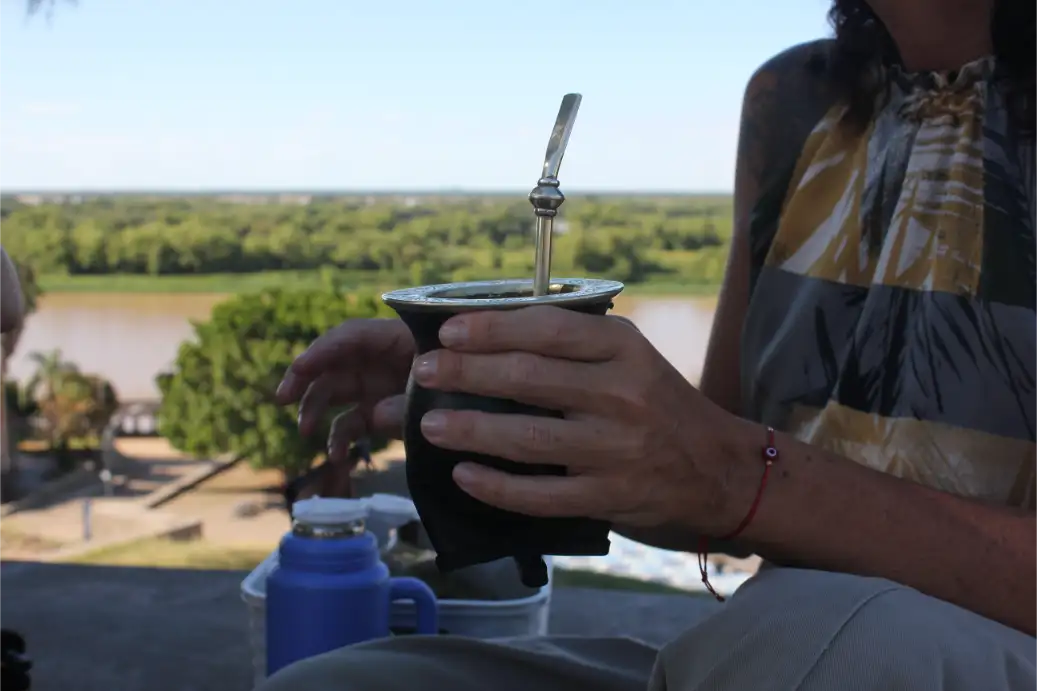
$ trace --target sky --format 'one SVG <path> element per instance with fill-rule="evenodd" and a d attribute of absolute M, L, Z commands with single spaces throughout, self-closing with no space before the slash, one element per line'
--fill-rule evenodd
<path fill-rule="evenodd" d="M 503 0 L 80 0 L 74 5 L 57 0 L 52 16 L 25 17 L 25 0 L 0 0 L 0 190 L 525 190 L 534 186 L 561 96 L 574 90 L 584 97 L 560 175 L 563 190 L 725 192 L 732 188 L 741 94 L 754 68 L 790 45 L 828 35 L 825 0 L 559 0 L 529 3 Z"/>

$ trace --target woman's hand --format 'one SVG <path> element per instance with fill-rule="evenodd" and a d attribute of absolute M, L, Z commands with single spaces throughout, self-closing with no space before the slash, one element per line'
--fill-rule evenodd
<path fill-rule="evenodd" d="M 316 429 L 319 421 L 333 406 L 354 405 L 352 409 L 335 417 L 328 442 L 328 461 L 345 463 L 351 443 L 364 436 L 397 438 L 401 435 L 404 406 L 403 396 L 415 351 L 413 340 L 407 327 L 398 319 L 357 319 L 344 322 L 320 337 L 291 364 L 277 390 L 276 399 L 281 405 L 300 402 L 299 421 L 300 431 L 305 435 Z"/>
<path fill-rule="evenodd" d="M 452 318 L 439 331 L 445 349 L 420 356 L 414 363 L 415 380 L 429 388 L 499 397 L 562 411 L 564 419 L 445 410 L 429 411 L 422 420 L 422 431 L 432 444 L 445 448 L 489 454 L 519 462 L 560 464 L 568 468 L 568 476 L 514 476 L 475 464 L 458 464 L 453 477 L 460 487 L 476 498 L 505 509 L 538 516 L 589 516 L 631 526 L 684 525 L 709 534 L 727 532 L 739 521 L 741 489 L 732 505 L 733 486 L 758 482 L 743 465 L 729 460 L 727 449 L 735 418 L 708 401 L 636 330 L 616 319 L 591 316 L 553 307 L 534 307 L 520 310 L 471 313 Z"/>

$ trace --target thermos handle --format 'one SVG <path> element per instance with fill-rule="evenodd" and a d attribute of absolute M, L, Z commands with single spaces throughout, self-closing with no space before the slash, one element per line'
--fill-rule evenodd
<path fill-rule="evenodd" d="M 414 602 L 416 615 L 415 634 L 434 635 L 439 633 L 438 618 L 438 602 L 432 590 L 421 580 L 411 577 L 400 577 L 390 579 L 390 601 L 409 600 Z"/>

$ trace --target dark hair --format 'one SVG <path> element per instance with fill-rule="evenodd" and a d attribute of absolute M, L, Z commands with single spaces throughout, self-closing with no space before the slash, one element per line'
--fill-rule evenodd
<path fill-rule="evenodd" d="M 899 54 L 889 32 L 865 0 L 833 0 L 828 17 L 835 33 L 835 44 L 828 61 L 828 69 L 834 83 L 840 89 L 847 104 L 849 119 L 856 124 L 864 124 L 872 117 L 877 98 L 888 88 L 883 78 L 884 67 L 899 62 Z M 1033 0 L 995 0 L 991 29 L 991 37 L 997 64 L 997 77 L 1007 81 L 1009 105 L 1020 129 L 1029 135 L 1033 135 L 1035 114 L 1035 52 L 1037 48 L 1037 14 Z"/>

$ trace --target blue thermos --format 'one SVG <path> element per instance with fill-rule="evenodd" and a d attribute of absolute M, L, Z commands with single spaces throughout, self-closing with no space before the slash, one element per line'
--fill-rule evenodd
<path fill-rule="evenodd" d="M 312 498 L 294 503 L 292 530 L 282 540 L 279 547 L 279 564 L 268 577 L 266 589 L 267 674 L 271 675 L 293 662 L 355 643 L 389 636 L 390 602 L 398 600 L 414 600 L 416 613 L 415 631 L 420 634 L 438 634 L 438 610 L 435 596 L 425 583 L 415 578 L 390 578 L 388 569 L 380 558 L 377 539 L 363 528 L 369 507 L 364 500 L 324 498 Z"/>

